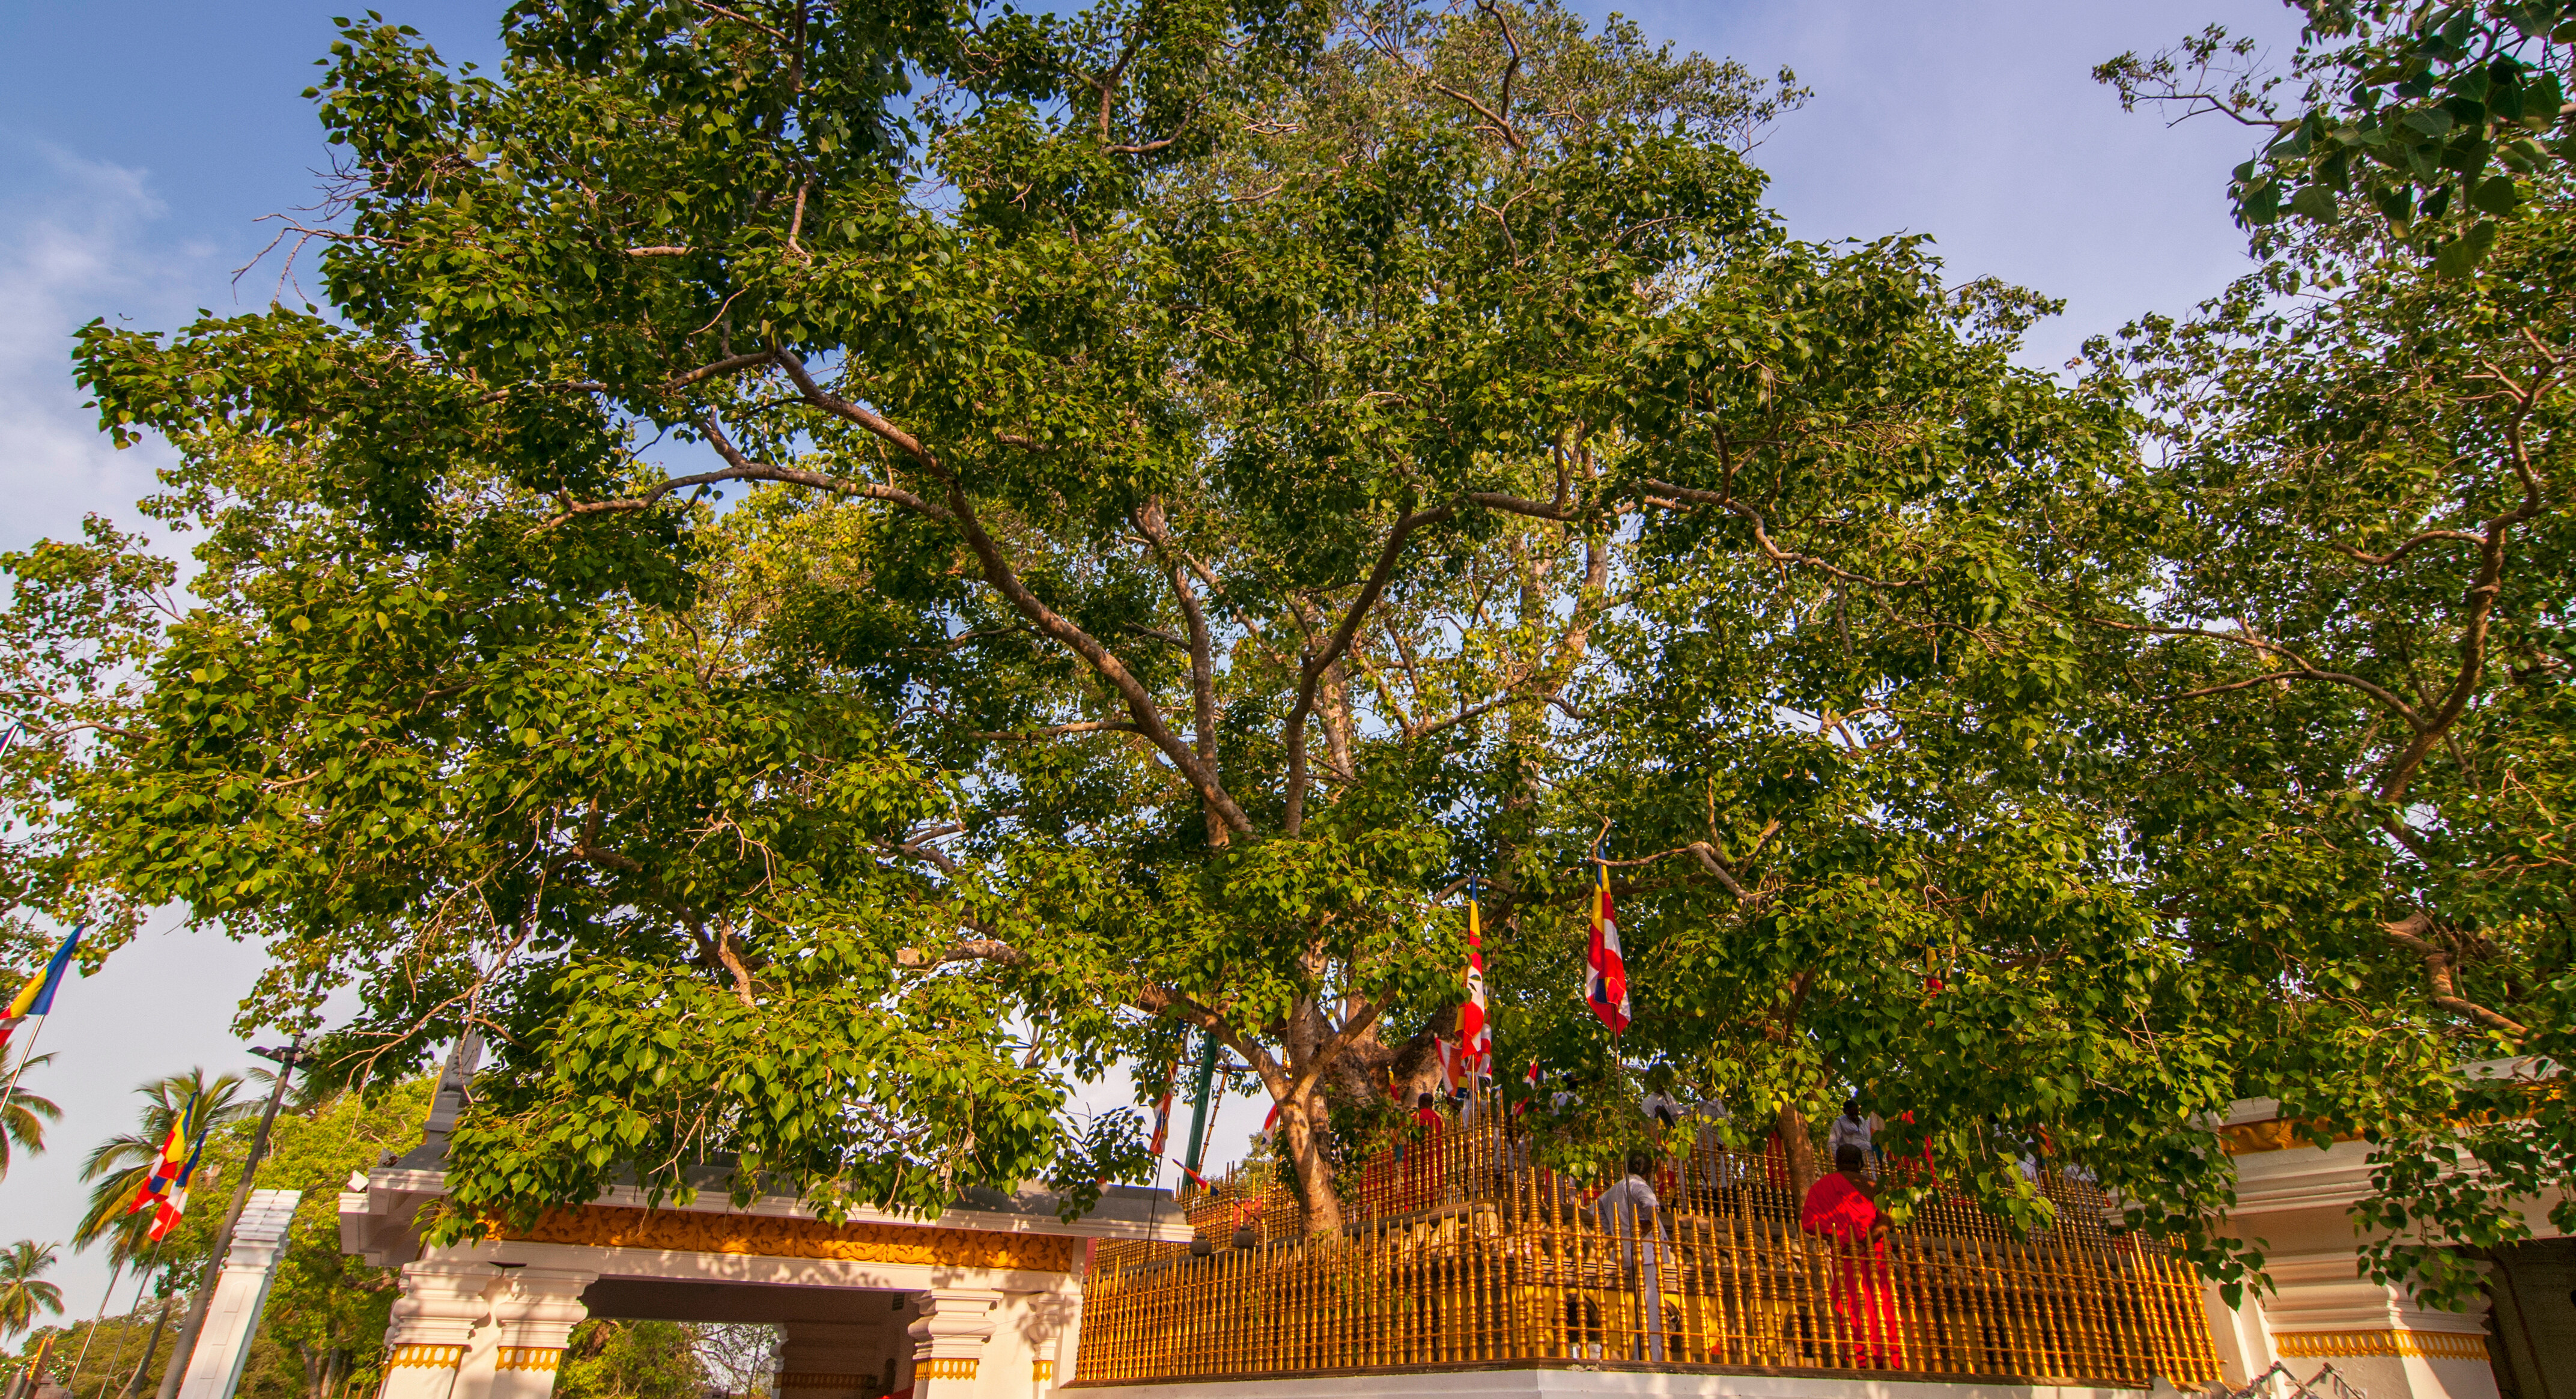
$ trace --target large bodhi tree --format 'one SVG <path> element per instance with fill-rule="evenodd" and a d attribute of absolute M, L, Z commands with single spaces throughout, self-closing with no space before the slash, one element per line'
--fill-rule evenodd
<path fill-rule="evenodd" d="M 2214 1012 L 2245 1027 L 2237 1090 L 2277 1098 L 2317 1143 L 2355 1134 L 2372 1142 L 2373 1192 L 2354 1212 L 2369 1269 L 2440 1305 L 2476 1295 L 2484 1250 L 2530 1237 L 2539 1216 L 2576 1230 L 2576 927 L 2566 830 L 2576 749 L 2576 550 L 2566 427 L 2576 404 L 2576 185 L 2570 185 L 2576 66 L 2563 4 L 2393 5 L 2300 0 L 2308 25 L 2285 71 L 2266 72 L 2218 27 L 2166 55 L 2103 65 L 2127 98 L 2244 121 L 2261 141 L 2230 187 L 2262 267 L 2184 320 L 2149 319 L 2089 349 L 2096 371 L 2147 407 L 2156 449 L 2130 483 L 2117 521 L 2070 501 L 2051 545 L 2101 562 L 2069 577 L 2054 606 L 2090 637 L 2102 815 L 2139 856 L 2140 892 L 2187 944 Z"/>
<path fill-rule="evenodd" d="M 1798 94 L 1550 8 L 1115 3 L 1068 19 L 942 6 L 562 2 L 514 7 L 499 77 L 453 73 L 399 26 L 349 25 L 316 96 L 346 159 L 340 221 L 299 226 L 337 317 L 280 308 L 155 336 L 92 327 L 79 362 L 111 430 L 165 434 L 183 455 L 155 512 L 205 533 L 194 611 L 58 782 L 80 838 L 33 852 L 29 886 L 131 908 L 171 900 L 277 953 L 254 1015 L 292 1019 L 346 983 L 366 1008 L 333 1045 L 351 1071 L 394 1074 L 467 1025 L 500 1047 L 449 1163 L 457 1223 L 589 1197 L 624 1172 L 666 1191 L 709 1180 L 925 1208 L 1048 1171 L 1075 1193 L 1137 1165 L 1126 1124 L 1068 1119 L 1066 1080 L 1212 1032 L 1258 1076 L 1310 1229 L 1337 1228 L 1341 1125 L 1418 1060 L 1458 994 L 1457 888 L 1480 875 L 1492 891 L 1505 1033 L 1565 1064 L 1616 1062 L 1572 1008 L 1587 850 L 1609 820 L 1647 1014 L 1634 1048 L 1707 1060 L 1793 1140 L 1846 1080 L 1912 1103 L 1946 1161 L 2030 1208 L 2011 1154 L 2041 1134 L 2156 1200 L 2202 1199 L 2211 1170 L 2186 1128 L 2229 1088 L 2161 941 L 2062 792 L 2071 633 L 2016 604 L 2038 584 L 2024 516 L 2059 477 L 2097 483 L 2124 459 L 2122 403 L 2009 367 L 2012 337 L 2044 304 L 1985 284 L 1950 292 L 1918 242 L 1819 248 L 1789 241 L 1736 149 Z"/>

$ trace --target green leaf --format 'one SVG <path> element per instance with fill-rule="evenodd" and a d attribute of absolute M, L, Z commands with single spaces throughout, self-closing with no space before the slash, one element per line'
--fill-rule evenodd
<path fill-rule="evenodd" d="M 2509 175 L 2497 175 L 2477 184 L 2468 201 L 2475 208 L 2487 213 L 2502 216 L 2511 214 L 2520 200 L 2515 180 Z"/>

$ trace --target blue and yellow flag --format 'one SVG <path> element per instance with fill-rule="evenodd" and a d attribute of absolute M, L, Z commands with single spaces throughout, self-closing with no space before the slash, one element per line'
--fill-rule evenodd
<path fill-rule="evenodd" d="M 0 1046 L 5 1046 L 11 1034 L 22 1021 L 48 1014 L 55 994 L 64 977 L 76 945 L 85 928 L 85 924 L 73 929 L 61 942 L 43 970 L 30 977 L 0 1016 Z"/>

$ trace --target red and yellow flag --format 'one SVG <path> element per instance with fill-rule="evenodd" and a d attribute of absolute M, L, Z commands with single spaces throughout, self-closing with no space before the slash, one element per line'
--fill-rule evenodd
<path fill-rule="evenodd" d="M 1585 999 L 1591 1011 L 1616 1035 L 1624 1032 L 1631 1020 L 1631 1007 L 1606 864 L 1600 866 L 1600 876 L 1587 953 Z"/>

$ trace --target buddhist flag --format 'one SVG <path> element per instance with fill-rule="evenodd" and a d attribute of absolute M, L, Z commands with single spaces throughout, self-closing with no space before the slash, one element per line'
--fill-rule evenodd
<path fill-rule="evenodd" d="M 1468 950 L 1465 982 L 1466 997 L 1460 1011 L 1460 1037 L 1458 1062 L 1462 1077 L 1472 1079 L 1474 1074 L 1490 1071 L 1492 1046 L 1487 1010 L 1485 969 L 1481 952 L 1480 912 L 1471 887 L 1468 905 Z"/>
<path fill-rule="evenodd" d="M 43 969 L 30 977 L 0 1015 L 0 1046 L 5 1046 L 14 1030 L 26 1020 L 48 1014 L 56 991 L 64 977 L 77 942 L 85 928 L 86 924 L 76 927 L 63 939 Z"/>
<path fill-rule="evenodd" d="M 167 1193 L 159 1202 L 148 1236 L 154 1242 L 159 1243 L 181 1219 L 187 1202 L 188 1188 L 203 1148 L 206 1134 L 201 1132 Z"/>
<path fill-rule="evenodd" d="M 1631 1021 L 1631 1007 L 1606 865 L 1602 866 L 1587 954 L 1585 997 L 1588 1006 L 1614 1035 L 1622 1033 Z"/>
<path fill-rule="evenodd" d="M 201 1146 L 199 1123 L 200 1095 L 192 1095 L 168 1134 L 155 1162 L 126 1212 L 130 1215 L 154 1206 L 174 1190 L 183 1188 L 185 1178 L 194 1162 L 197 1147 Z"/>
<path fill-rule="evenodd" d="M 1176 1057 L 1172 1065 L 1165 1089 L 1158 1101 L 1149 1148 L 1150 1154 L 1159 1157 L 1163 1155 L 1168 1139 L 1181 1061 Z"/>

